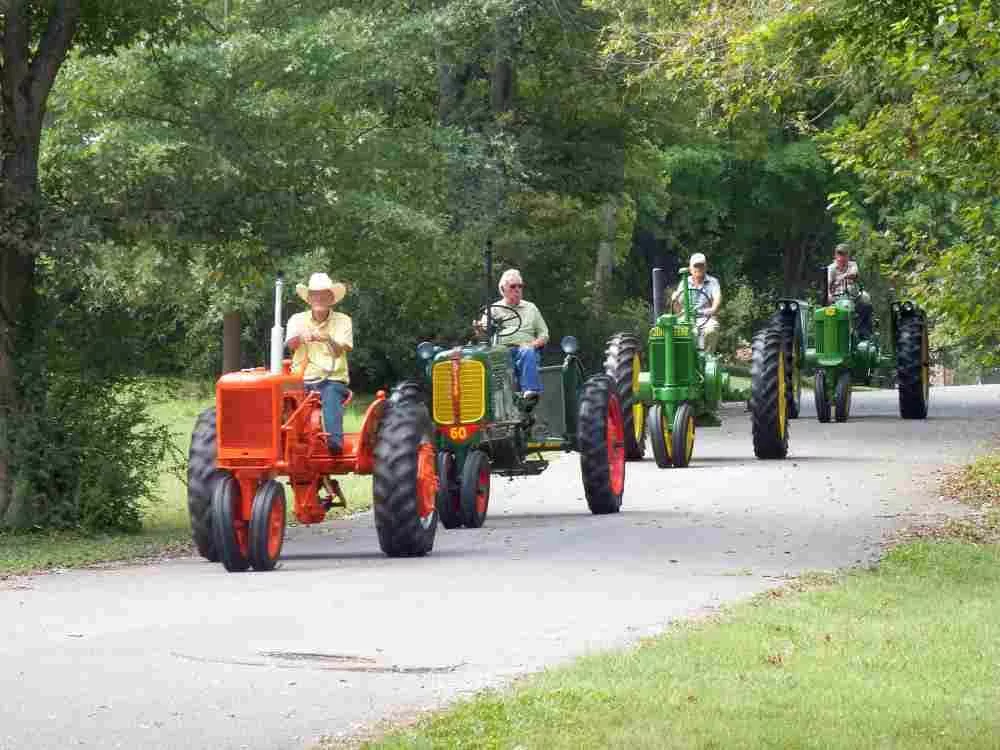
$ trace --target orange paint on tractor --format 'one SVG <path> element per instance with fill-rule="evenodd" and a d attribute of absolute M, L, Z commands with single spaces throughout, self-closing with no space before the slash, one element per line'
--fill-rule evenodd
<path fill-rule="evenodd" d="M 325 476 L 344 474 L 371 474 L 373 470 L 375 436 L 386 406 L 386 393 L 379 391 L 374 402 L 368 407 L 358 433 L 345 433 L 342 453 L 333 456 L 327 448 L 327 433 L 323 432 L 321 400 L 317 392 L 306 392 L 301 374 L 291 373 L 291 360 L 284 360 L 281 374 L 271 374 L 265 367 L 226 374 L 217 381 L 218 446 L 217 468 L 230 471 L 240 485 L 241 519 L 251 518 L 251 506 L 257 487 L 263 482 L 281 475 L 287 476 L 294 494 L 294 513 L 300 523 L 309 524 L 323 521 L 327 512 L 319 496 Z"/>

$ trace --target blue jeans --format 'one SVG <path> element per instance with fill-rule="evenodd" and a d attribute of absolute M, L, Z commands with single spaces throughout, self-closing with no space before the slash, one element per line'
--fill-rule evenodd
<path fill-rule="evenodd" d="M 540 355 L 537 349 L 525 346 L 515 346 L 510 349 L 514 368 L 522 391 L 534 391 L 538 393 L 542 393 L 542 386 L 539 374 Z"/>
<path fill-rule="evenodd" d="M 336 381 L 324 380 L 305 384 L 306 391 L 318 391 L 321 395 L 324 428 L 328 435 L 328 446 L 331 453 L 341 453 L 343 444 L 343 429 L 344 401 L 349 393 L 346 384 Z"/>

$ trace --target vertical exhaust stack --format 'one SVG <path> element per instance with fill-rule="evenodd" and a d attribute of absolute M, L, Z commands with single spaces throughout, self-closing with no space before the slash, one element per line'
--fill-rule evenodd
<path fill-rule="evenodd" d="M 279 272 L 275 284 L 274 315 L 274 325 L 271 330 L 270 367 L 270 373 L 276 375 L 281 374 L 282 370 L 284 347 L 284 330 L 282 326 L 282 307 L 283 275 Z"/>
<path fill-rule="evenodd" d="M 653 313 L 654 323 L 665 311 L 664 299 L 665 283 L 665 273 L 663 268 L 654 268 L 652 271 L 652 289 Z"/>
<path fill-rule="evenodd" d="M 493 246 L 492 239 L 487 239 L 484 253 L 485 257 L 485 296 L 484 303 L 486 306 L 486 331 L 487 341 L 492 343 L 494 330 L 493 320 L 489 306 L 493 298 L 492 291 L 493 257 Z"/>

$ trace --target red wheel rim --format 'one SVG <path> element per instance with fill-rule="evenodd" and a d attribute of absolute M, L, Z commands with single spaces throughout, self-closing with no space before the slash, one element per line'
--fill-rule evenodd
<path fill-rule="evenodd" d="M 422 443 L 418 450 L 417 475 L 417 509 L 421 519 L 427 519 L 435 510 L 435 499 L 439 484 L 435 466 L 435 449 L 430 443 Z"/>
<path fill-rule="evenodd" d="M 624 426 L 622 412 L 618 399 L 613 396 L 609 400 L 606 431 L 607 449 L 610 478 L 610 487 L 613 494 L 618 495 L 623 492 L 625 467 L 624 434 Z"/>
<path fill-rule="evenodd" d="M 268 519 L 267 553 L 270 559 L 276 559 L 280 553 L 283 541 L 283 537 L 285 525 L 284 508 L 278 497 L 273 497 Z"/>
<path fill-rule="evenodd" d="M 489 488 L 490 472 L 488 467 L 485 466 L 480 468 L 478 479 L 476 497 L 476 513 L 482 515 L 487 512 L 489 496 Z"/>

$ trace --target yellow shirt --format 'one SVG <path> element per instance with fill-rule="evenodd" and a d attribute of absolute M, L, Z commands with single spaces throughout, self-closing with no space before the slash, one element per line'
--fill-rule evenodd
<path fill-rule="evenodd" d="M 293 354 L 293 371 L 297 372 L 304 371 L 304 381 L 311 382 L 329 379 L 347 384 L 349 380 L 347 352 L 353 350 L 353 329 L 351 319 L 348 315 L 331 310 L 325 320 L 321 322 L 314 321 L 311 310 L 294 314 L 289 320 L 287 326 L 286 341 L 301 335 L 308 330 L 323 337 L 323 340 L 300 344 Z M 342 348 L 340 355 L 335 355 L 332 346 L 333 342 Z"/>

